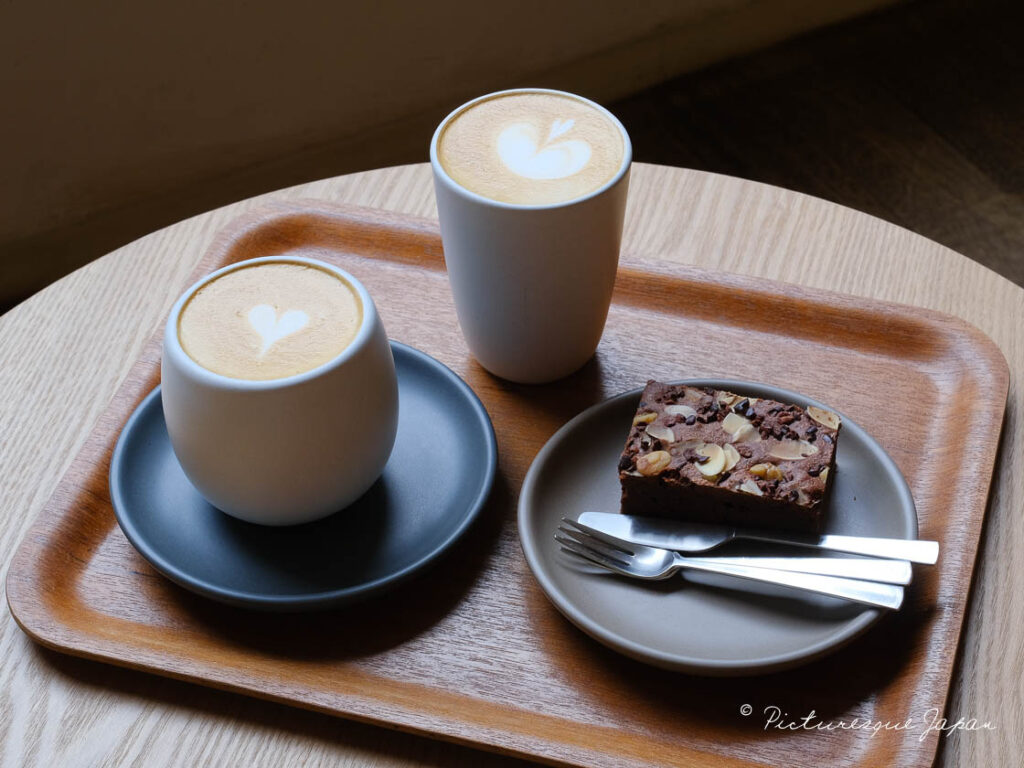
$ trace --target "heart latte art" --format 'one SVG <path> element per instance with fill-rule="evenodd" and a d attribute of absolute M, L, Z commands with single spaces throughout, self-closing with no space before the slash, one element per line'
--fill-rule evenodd
<path fill-rule="evenodd" d="M 557 140 L 561 135 L 572 129 L 575 121 L 571 120 L 563 121 L 555 120 L 545 141 L 539 143 L 535 126 L 530 123 L 515 123 L 502 130 L 497 139 L 497 151 L 502 161 L 509 170 L 522 177 L 536 180 L 549 179 L 562 179 L 578 173 L 587 165 L 592 153 L 589 142 L 579 139 Z"/>
<path fill-rule="evenodd" d="M 279 317 L 274 307 L 267 304 L 261 304 L 249 310 L 248 317 L 249 323 L 260 336 L 262 341 L 259 356 L 263 357 L 275 342 L 300 330 L 308 324 L 309 318 L 307 314 L 301 310 L 291 309 L 285 312 Z"/>
<path fill-rule="evenodd" d="M 518 92 L 491 97 L 472 104 L 454 116 L 444 128 L 438 140 L 437 155 L 443 168 L 454 181 L 466 189 L 499 202 L 528 205 L 560 203 L 581 197 L 600 188 L 614 177 L 622 167 L 625 150 L 621 131 L 608 115 L 585 101 L 566 95 L 538 92 Z"/>
<path fill-rule="evenodd" d="M 354 339 L 362 320 L 361 304 L 354 290 L 338 276 L 324 269 L 298 262 L 271 262 L 248 266 L 219 276 L 198 289 L 183 307 L 178 322 L 179 339 L 185 352 L 200 365 L 215 373 L 234 378 L 256 380 L 283 378 L 311 370 L 337 357 Z"/>

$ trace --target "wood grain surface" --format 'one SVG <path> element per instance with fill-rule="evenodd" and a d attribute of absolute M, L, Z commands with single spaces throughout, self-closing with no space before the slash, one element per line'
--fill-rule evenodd
<path fill-rule="evenodd" d="M 6 617 L 1 626 L 0 758 L 6 763 L 269 764 L 328 761 L 345 764 L 501 764 L 502 758 L 329 719 L 37 651 Z M 1020 289 L 937 245 L 860 214 L 779 189 L 685 171 L 637 166 L 627 222 L 628 251 L 929 306 L 959 314 L 991 334 L 1007 356 L 1014 383 L 1024 364 L 1017 333 L 1024 314 Z M 119 383 L 220 226 L 257 203 L 249 201 L 165 229 L 62 281 L 0 321 L 0 380 L 3 386 L 3 546 L 5 566 L 16 543 L 45 501 Z M 1009 765 L 1020 751 L 1021 695 L 1018 683 L 1021 654 L 1019 576 L 1007 567 L 1013 546 L 1021 544 L 1020 519 L 1011 512 L 1020 504 L 1020 454 L 1015 422 L 1018 405 L 1014 384 L 979 569 L 979 582 L 971 606 L 949 714 L 991 721 L 996 729 L 957 734 L 941 740 L 943 763 Z M 279 199 L 309 195 L 431 215 L 432 200 L 427 169 L 418 166 L 326 181 L 276 194 Z M 253 638 L 228 636 L 223 640 L 241 653 Z M 71 549 L 56 566 L 79 571 Z M 722 712 L 722 726 L 736 728 L 735 714 Z M 273 659 L 283 655 L 270 641 L 262 651 Z M 698 698 L 710 690 L 695 684 L 688 693 Z M 565 631 L 563 641 L 580 646 L 581 639 Z M 826 751 L 833 738 L 822 734 L 819 748 Z M 772 761 L 755 747 L 748 757 Z M 963 393 L 963 407 L 970 411 L 972 392 Z M 185 632 L 186 627 L 170 623 L 167 633 Z M 135 595 L 121 595 L 128 611 Z M 879 664 L 892 663 L 880 647 Z"/>

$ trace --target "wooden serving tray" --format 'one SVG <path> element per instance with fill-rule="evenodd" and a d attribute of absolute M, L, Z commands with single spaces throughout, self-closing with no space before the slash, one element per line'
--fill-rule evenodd
<path fill-rule="evenodd" d="M 939 736 L 920 725 L 930 707 L 944 711 L 990 484 L 1008 389 L 1008 368 L 998 348 L 978 330 L 949 315 L 748 278 L 623 258 L 603 341 L 594 360 L 574 376 L 547 386 L 517 386 L 491 377 L 470 358 L 457 327 L 435 222 L 313 202 L 276 205 L 239 220 L 220 236 L 197 270 L 196 278 L 234 260 L 290 252 L 322 258 L 353 272 L 372 293 L 391 337 L 424 350 L 454 369 L 478 393 L 493 419 L 499 442 L 500 472 L 489 505 L 469 535 L 430 572 L 387 596 L 340 611 L 288 618 L 227 608 L 186 592 L 160 576 L 132 549 L 117 527 L 108 496 L 108 462 L 120 429 L 141 399 L 159 382 L 160 333 L 154 335 L 17 552 L 6 581 L 12 614 L 33 640 L 59 651 L 552 763 L 591 766 L 885 765 L 924 766 L 933 762 Z M 701 678 L 659 671 L 617 655 L 575 630 L 546 600 L 527 568 L 516 535 L 515 506 L 522 477 L 542 444 L 570 417 L 601 399 L 641 385 L 649 377 L 668 379 L 712 376 L 765 381 L 832 404 L 872 432 L 905 473 L 917 505 L 921 536 L 942 542 L 939 566 L 919 569 L 904 606 L 846 649 L 798 670 L 748 679 Z M 821 722 L 915 723 L 912 730 L 766 730 L 763 710 L 771 705 L 797 719 L 813 711 Z"/>

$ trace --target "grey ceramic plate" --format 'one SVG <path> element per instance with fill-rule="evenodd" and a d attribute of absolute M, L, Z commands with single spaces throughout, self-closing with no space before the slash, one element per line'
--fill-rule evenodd
<path fill-rule="evenodd" d="M 206 502 L 187 480 L 172 451 L 163 417 L 159 387 L 142 402 L 125 426 L 113 455 L 110 476 L 111 497 L 119 524 L 130 542 L 156 569 L 181 586 L 211 598 L 239 606 L 268 610 L 308 610 L 334 607 L 384 591 L 424 569 L 454 543 L 476 517 L 487 499 L 496 469 L 496 443 L 490 419 L 476 395 L 457 375 L 433 358 L 410 347 L 392 342 L 399 388 L 400 414 L 395 447 L 380 479 L 354 504 L 321 521 L 287 528 L 257 526 L 227 516 Z"/>
<path fill-rule="evenodd" d="M 583 511 L 619 511 L 618 461 L 641 391 L 637 389 L 593 406 L 562 427 L 537 455 L 524 481 L 518 509 L 519 532 L 526 559 L 549 599 L 574 624 L 605 645 L 636 659 L 670 669 L 708 675 L 764 674 L 804 663 L 837 649 L 865 631 L 882 617 L 880 611 L 835 599 L 767 588 L 752 588 L 746 582 L 712 581 L 696 576 L 675 577 L 667 582 L 641 583 L 594 569 L 562 551 L 553 538 L 561 516 L 574 518 Z M 833 533 L 906 538 L 917 537 L 916 513 L 909 488 L 893 461 L 863 429 L 845 416 L 837 454 L 837 471 L 826 531 Z M 829 407 L 796 393 L 760 384 L 723 380 L 690 380 L 685 383 L 806 405 Z"/>

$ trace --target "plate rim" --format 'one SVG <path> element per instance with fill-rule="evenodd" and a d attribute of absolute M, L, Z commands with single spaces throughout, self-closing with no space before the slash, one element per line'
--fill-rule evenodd
<path fill-rule="evenodd" d="M 561 591 L 547 574 L 539 545 L 528 522 L 531 499 L 535 496 L 538 480 L 549 458 L 580 425 L 604 409 L 613 409 L 623 401 L 639 397 L 644 388 L 638 387 L 601 400 L 580 412 L 556 431 L 536 455 L 524 478 L 517 507 L 517 523 L 521 548 L 531 572 L 547 598 L 566 619 L 598 642 L 630 658 L 670 670 L 707 676 L 741 676 L 773 673 L 805 664 L 833 653 L 862 635 L 886 615 L 881 609 L 866 607 L 837 634 L 799 650 L 751 660 L 705 660 L 653 649 L 614 632 L 587 616 Z M 741 392 L 745 390 L 777 393 L 773 398 L 804 405 L 812 405 L 837 412 L 843 418 L 843 428 L 857 433 L 893 472 L 902 501 L 900 508 L 907 511 L 912 537 L 918 536 L 919 524 L 912 494 L 904 476 L 887 451 L 859 424 L 834 408 L 806 395 L 762 382 L 709 377 L 671 380 L 667 383 L 701 387 L 711 387 Z"/>
<path fill-rule="evenodd" d="M 214 586 L 189 574 L 157 553 L 133 523 L 131 514 L 126 514 L 127 505 L 121 493 L 127 444 L 138 423 L 161 396 L 161 387 L 158 383 L 137 405 L 121 430 L 111 457 L 108 482 L 111 504 L 120 529 L 134 549 L 162 575 L 185 589 L 213 600 L 238 607 L 269 611 L 317 610 L 338 607 L 380 594 L 398 585 L 431 565 L 457 543 L 479 517 L 491 494 L 497 470 L 497 442 L 493 424 L 487 411 L 477 395 L 465 381 L 447 366 L 421 350 L 394 340 L 389 341 L 395 359 L 403 356 L 427 366 L 436 374 L 447 380 L 464 399 L 470 412 L 475 416 L 485 445 L 485 470 L 481 475 L 477 492 L 459 522 L 439 544 L 415 561 L 398 570 L 374 580 L 343 588 L 310 593 L 279 596 Z"/>

